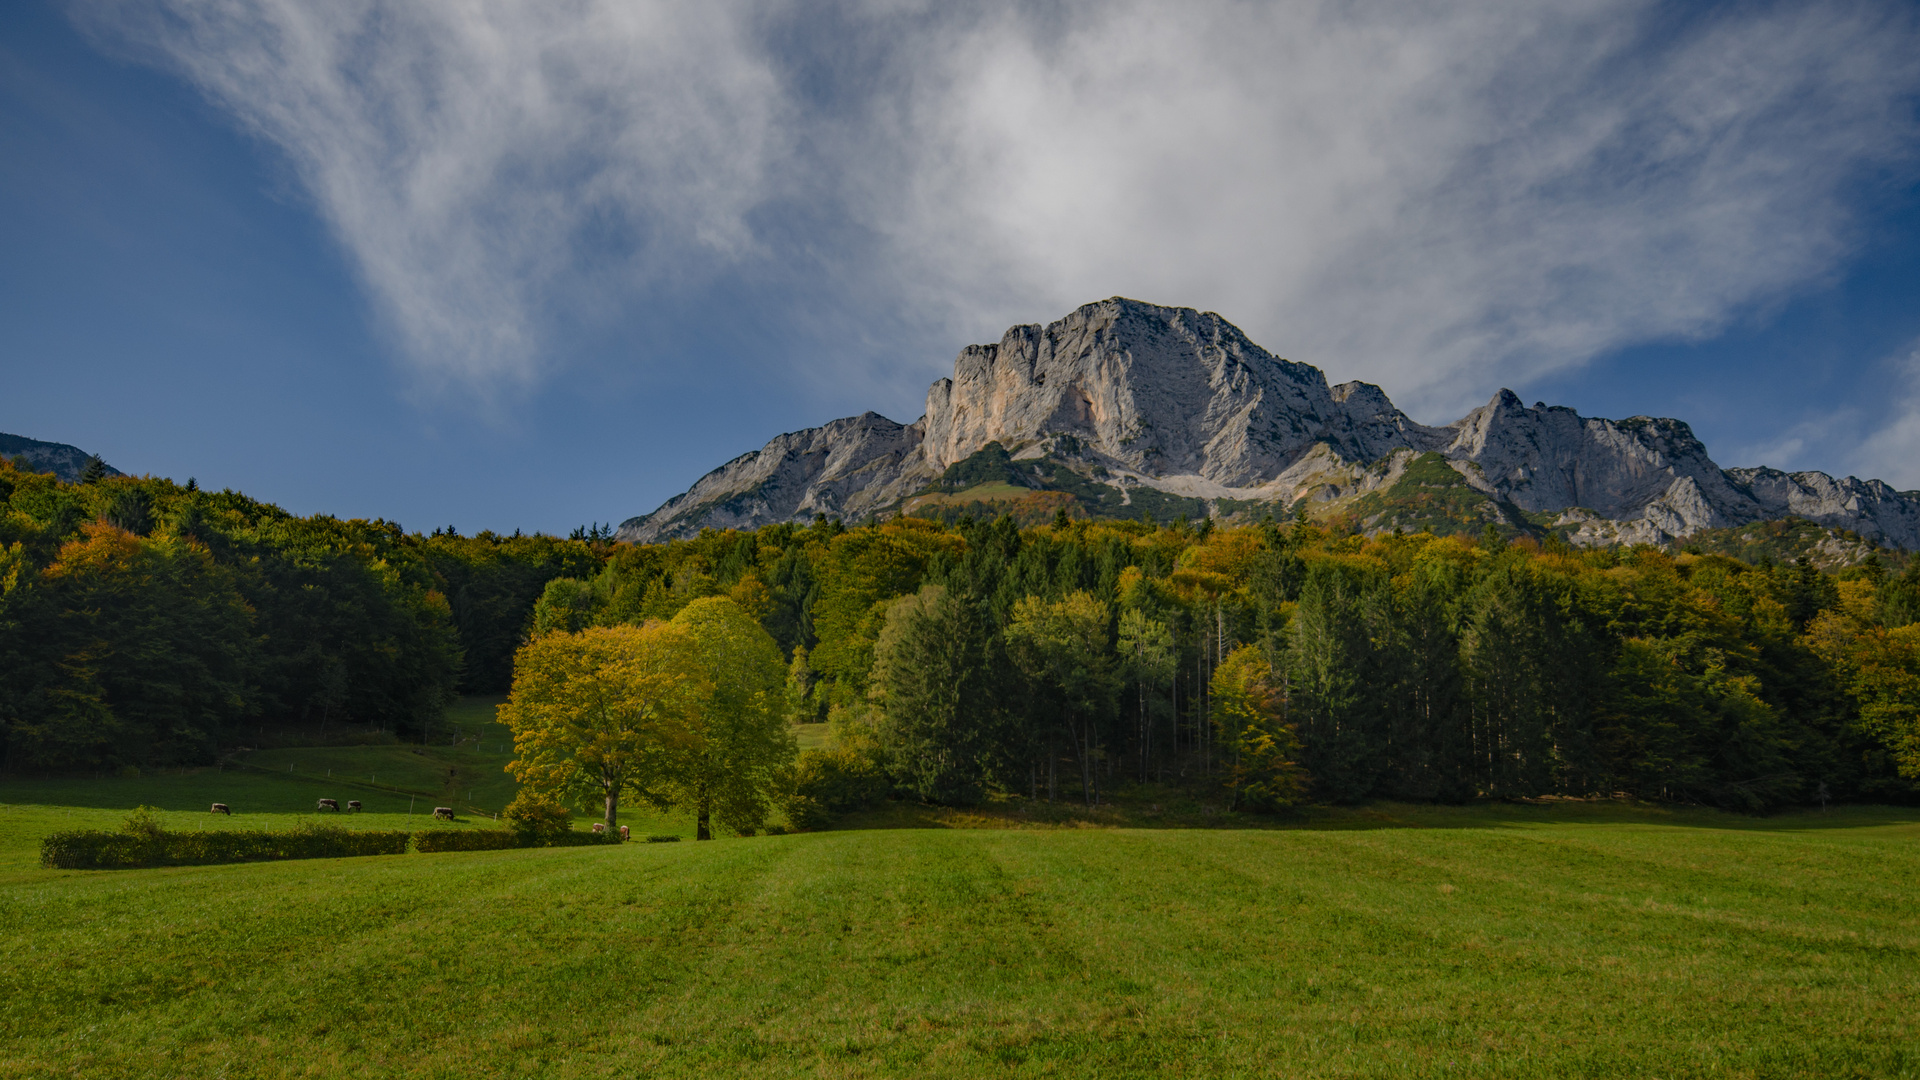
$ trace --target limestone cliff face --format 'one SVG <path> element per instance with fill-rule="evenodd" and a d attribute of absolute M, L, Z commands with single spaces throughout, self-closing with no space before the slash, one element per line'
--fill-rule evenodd
<path fill-rule="evenodd" d="M 1281 474 L 1321 442 L 1348 461 L 1371 461 L 1408 442 L 1410 432 L 1421 429 L 1393 407 L 1379 388 L 1357 383 L 1331 390 L 1319 369 L 1272 356 L 1216 314 L 1149 305 L 1117 298 L 1081 308 L 1056 324 L 1012 327 L 998 345 L 970 346 L 959 355 L 954 377 L 934 383 L 927 398 L 923 452 L 931 468 L 942 469 L 995 440 L 1008 445 L 1056 434 L 1074 434 L 1106 463 L 1146 477 L 1190 475 L 1229 489 L 1257 486 Z"/>
<path fill-rule="evenodd" d="M 1641 417 L 1618 421 L 1583 417 L 1567 407 L 1524 406 L 1512 392 L 1503 390 L 1489 403 L 1451 425 L 1455 437 L 1440 451 L 1450 459 L 1479 466 L 1465 475 L 1479 487 L 1529 511 L 1587 510 L 1594 517 L 1626 525 L 1627 531 L 1614 539 L 1648 542 L 1757 519 L 1741 493 L 1708 456 L 1705 448 L 1682 421 Z"/>
<path fill-rule="evenodd" d="M 856 520 L 887 511 L 993 441 L 1028 459 L 1071 446 L 1071 459 L 1111 486 L 1141 485 L 1188 497 L 1292 504 L 1301 497 L 1324 502 L 1377 490 L 1402 473 L 1410 451 L 1441 453 L 1473 488 L 1526 513 L 1553 515 L 1576 543 L 1658 542 L 1706 529 L 1795 514 L 1893 545 L 1920 549 L 1920 493 L 1899 493 L 1881 482 L 1761 469 L 1720 470 L 1683 421 L 1640 417 L 1617 421 L 1583 417 L 1565 407 L 1526 406 L 1508 390 L 1447 427 L 1425 427 L 1406 418 L 1376 385 L 1353 382 L 1330 387 L 1319 369 L 1274 357 L 1218 315 L 1115 298 L 1083 307 L 1056 323 L 1013 327 L 997 344 L 969 346 L 959 354 L 953 377 L 932 384 L 923 418 L 906 426 L 871 413 L 786 435 L 713 471 L 653 513 L 623 522 L 618 537 L 641 542 L 696 533 L 701 527 L 744 528 L 824 514 Z"/>
<path fill-rule="evenodd" d="M 686 492 L 669 500 L 652 514 L 627 520 L 617 530 L 618 539 L 637 542 L 694 535 L 702 528 L 751 528 L 775 522 L 810 520 L 817 514 L 856 520 L 892 502 L 924 483 L 920 446 L 921 425 L 903 425 L 872 412 L 777 437 L 760 450 L 745 454 L 707 473 Z"/>
<path fill-rule="evenodd" d="M 1920 492 L 1900 492 L 1879 480 L 1837 479 L 1820 472 L 1785 473 L 1771 468 L 1735 468 L 1726 471 L 1727 478 L 1751 498 L 1758 511 L 1752 520 L 1771 519 L 1791 515 L 1848 528 L 1870 539 L 1883 539 L 1910 550 L 1920 549 Z"/>

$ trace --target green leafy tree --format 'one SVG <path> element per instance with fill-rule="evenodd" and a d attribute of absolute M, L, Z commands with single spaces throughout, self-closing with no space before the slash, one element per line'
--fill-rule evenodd
<path fill-rule="evenodd" d="M 1472 702 L 1474 755 L 1483 791 L 1507 796 L 1531 796 L 1556 792 L 1587 794 L 1601 786 L 1593 729 L 1593 711 L 1599 703 L 1615 648 L 1587 609 L 1578 583 L 1561 570 L 1538 565 L 1523 551 L 1499 556 L 1466 600 L 1462 653 Z"/>
<path fill-rule="evenodd" d="M 1303 762 L 1320 797 L 1343 802 L 1365 798 L 1373 792 L 1380 768 L 1382 714 L 1379 685 L 1369 679 L 1378 663 L 1367 620 L 1369 593 L 1376 594 L 1385 584 L 1377 570 L 1330 560 L 1315 560 L 1308 565 L 1290 627 L 1286 664 L 1294 719 L 1304 745 Z"/>
<path fill-rule="evenodd" d="M 676 750 L 663 802 L 688 808 L 696 815 L 697 839 L 711 839 L 713 820 L 742 833 L 762 827 L 797 749 L 785 707 L 786 666 L 772 637 L 728 597 L 706 597 L 687 604 L 669 625 L 690 635 L 712 696 L 691 725 L 689 739 Z"/>
<path fill-rule="evenodd" d="M 1123 611 L 1119 623 L 1117 644 L 1120 663 L 1125 677 L 1134 683 L 1137 697 L 1139 779 L 1143 782 L 1148 778 L 1151 748 L 1155 745 L 1153 720 L 1156 706 L 1161 700 L 1158 691 L 1171 683 L 1176 660 L 1173 634 L 1165 623 L 1150 617 L 1140 609 Z"/>
<path fill-rule="evenodd" d="M 1461 656 L 1460 611 L 1471 582 L 1471 551 L 1465 544 L 1450 542 L 1427 545 L 1403 578 L 1395 578 L 1389 619 L 1376 621 L 1375 638 L 1383 655 L 1375 677 L 1387 684 L 1381 785 L 1392 797 L 1419 800 L 1465 801 L 1475 793 L 1473 751 Z"/>
<path fill-rule="evenodd" d="M 796 645 L 793 650 L 788 670 L 785 690 L 789 714 L 795 723 L 817 722 L 819 718 L 820 704 L 814 693 L 817 679 L 808 661 L 808 653 L 804 645 Z"/>
<path fill-rule="evenodd" d="M 964 803 L 978 801 L 990 776 L 1000 723 L 1000 690 L 996 676 L 998 649 L 992 625 L 979 604 L 934 584 L 891 604 L 878 643 L 873 682 L 880 698 L 881 720 L 877 734 L 899 784 L 924 799 Z"/>
<path fill-rule="evenodd" d="M 1029 709 L 1055 713 L 1068 736 L 1082 773 L 1084 801 L 1091 806 L 1097 799 L 1095 760 L 1100 751 L 1098 720 L 1112 714 L 1117 672 L 1108 632 L 1110 609 L 1085 591 L 1078 591 L 1052 603 L 1030 595 L 1016 603 L 1004 633 L 1008 654 L 1027 680 Z"/>
<path fill-rule="evenodd" d="M 607 599 L 595 582 L 569 578 L 558 578 L 546 582 L 539 598 L 534 604 L 532 616 L 534 635 L 557 632 L 574 633 L 602 622 Z"/>

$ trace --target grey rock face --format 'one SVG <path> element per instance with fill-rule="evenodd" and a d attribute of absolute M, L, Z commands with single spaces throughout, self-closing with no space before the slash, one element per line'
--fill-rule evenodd
<path fill-rule="evenodd" d="M 15 435 L 0 433 L 0 456 L 10 459 L 24 458 L 29 468 L 39 472 L 53 472 L 62 482 L 73 483 L 79 480 L 91 455 L 87 452 L 71 445 L 37 440 Z M 105 472 L 110 476 L 125 475 L 108 465 Z"/>
<path fill-rule="evenodd" d="M 1078 436 L 1107 464 L 1146 476 L 1192 475 L 1228 488 L 1256 486 L 1283 473 L 1320 442 L 1347 460 L 1370 461 L 1407 442 L 1411 431 L 1427 432 L 1394 409 L 1377 387 L 1352 383 L 1333 391 L 1317 368 L 1274 357 L 1216 314 L 1149 305 L 1117 298 L 1084 307 L 1055 324 L 1014 327 L 997 345 L 968 347 L 958 356 L 954 378 L 935 382 L 926 401 L 924 452 L 930 466 L 943 470 L 993 440 L 1011 444 L 1062 433 Z"/>
<path fill-rule="evenodd" d="M 1728 479 L 1750 497 L 1758 511 L 1753 521 L 1791 515 L 1850 529 L 1869 539 L 1882 540 L 1910 550 L 1920 548 L 1920 492 L 1899 492 L 1880 480 L 1838 479 L 1821 472 L 1784 473 L 1771 468 L 1735 468 L 1726 471 Z"/>
<path fill-rule="evenodd" d="M 641 542 L 695 535 L 702 527 L 743 529 L 776 522 L 811 520 L 815 514 L 858 520 L 919 486 L 908 481 L 909 466 L 920 466 L 921 425 L 902 425 L 871 411 L 855 417 L 776 437 L 760 450 L 745 454 L 707 473 L 686 492 L 669 500 L 652 514 L 624 521 L 615 535 L 623 541 Z"/>
<path fill-rule="evenodd" d="M 1438 451 L 1475 487 L 1526 512 L 1555 513 L 1576 543 L 1657 542 L 1698 531 L 1794 514 L 1901 547 L 1920 548 L 1920 493 L 1901 493 L 1880 482 L 1762 469 L 1720 470 L 1684 422 L 1644 417 L 1615 420 L 1584 417 L 1565 407 L 1526 406 L 1509 390 L 1445 428 L 1425 427 L 1404 416 L 1377 386 L 1357 381 L 1330 387 L 1319 369 L 1273 356 L 1218 315 L 1115 298 L 1086 306 L 1050 325 L 1015 326 L 997 344 L 969 346 L 959 354 L 953 377 L 932 384 L 923 418 L 905 426 L 872 413 L 789 434 L 718 468 L 653 513 L 623 522 L 618 537 L 641 542 L 696 533 L 701 527 L 744 528 L 824 514 L 855 520 L 886 510 L 993 441 L 1023 457 L 1037 457 L 1062 436 L 1074 437 L 1077 460 L 1103 467 L 1109 483 L 1152 487 L 1184 496 L 1291 503 L 1300 497 L 1337 498 L 1377 488 L 1404 467 L 1395 450 Z"/>

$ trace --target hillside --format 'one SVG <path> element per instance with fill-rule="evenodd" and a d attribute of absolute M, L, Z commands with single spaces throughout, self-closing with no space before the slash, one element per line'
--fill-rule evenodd
<path fill-rule="evenodd" d="M 47 442 L 0 432 L 0 457 L 23 463 L 27 471 L 43 473 L 50 472 L 66 483 L 74 483 L 80 479 L 92 455 L 70 444 Z M 117 477 L 125 474 L 110 466 L 105 466 L 105 475 Z"/>
<path fill-rule="evenodd" d="M 1433 428 L 1411 420 L 1376 386 L 1358 381 L 1330 386 L 1318 368 L 1275 357 L 1218 315 L 1115 298 L 1083 307 L 1056 323 L 1012 327 L 997 344 L 968 346 L 957 358 L 953 377 L 932 384 L 922 418 L 905 425 L 871 412 L 780 437 L 717 468 L 650 514 L 626 519 L 618 538 L 641 542 L 695 535 L 703 528 L 746 528 L 825 515 L 855 521 L 907 512 L 950 518 L 973 507 L 1031 517 L 1067 509 L 1076 516 L 1138 518 L 1288 516 L 1348 519 L 1370 534 L 1419 527 L 1478 534 L 1490 523 L 1507 532 L 1551 533 L 1579 546 L 1671 541 L 1702 532 L 1794 516 L 1901 550 L 1920 548 L 1920 493 L 1898 491 L 1880 481 L 1754 468 L 1721 469 L 1683 421 L 1642 416 L 1612 421 L 1541 403 L 1528 407 L 1507 390 L 1453 423 Z"/>

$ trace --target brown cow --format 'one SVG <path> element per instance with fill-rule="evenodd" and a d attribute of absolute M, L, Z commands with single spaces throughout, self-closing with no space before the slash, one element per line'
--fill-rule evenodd
<path fill-rule="evenodd" d="M 625 825 L 618 826 L 619 834 L 623 842 L 630 839 L 630 834 L 629 827 Z"/>
<path fill-rule="evenodd" d="M 359 812 L 362 808 L 362 803 L 358 800 L 350 800 L 347 804 L 347 810 L 350 812 Z"/>
<path fill-rule="evenodd" d="M 340 808 L 337 800 L 330 798 L 322 798 L 317 801 L 317 810 L 338 812 Z"/>
<path fill-rule="evenodd" d="M 606 828 L 605 822 L 594 822 L 591 826 L 593 833 L 604 833 Z"/>
<path fill-rule="evenodd" d="M 448 807 L 435 807 L 432 813 L 432 817 L 440 820 L 451 821 L 455 820 L 454 812 L 452 808 Z"/>
<path fill-rule="evenodd" d="M 228 805 L 223 803 L 213 803 L 210 808 L 210 813 L 216 813 L 231 816 L 231 811 Z"/>

